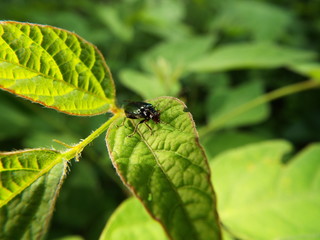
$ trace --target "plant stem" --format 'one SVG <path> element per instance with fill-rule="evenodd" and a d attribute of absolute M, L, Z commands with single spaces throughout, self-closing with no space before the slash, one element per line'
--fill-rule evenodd
<path fill-rule="evenodd" d="M 315 80 L 310 80 L 302 82 L 295 84 L 289 85 L 273 91 L 266 94 L 258 97 L 238 107 L 218 118 L 207 126 L 199 130 L 200 136 L 204 136 L 208 134 L 212 131 L 214 131 L 222 127 L 225 123 L 238 116 L 260 105 L 282 97 L 298 92 L 313 88 L 320 87 L 320 82 Z"/>
<path fill-rule="evenodd" d="M 112 122 L 123 115 L 123 113 L 122 111 L 118 111 L 118 113 L 116 114 L 94 131 L 86 138 L 76 145 L 72 147 L 63 153 L 63 157 L 67 160 L 74 158 L 78 161 L 78 157 L 84 148 L 85 147 L 101 134 L 106 131 Z"/>

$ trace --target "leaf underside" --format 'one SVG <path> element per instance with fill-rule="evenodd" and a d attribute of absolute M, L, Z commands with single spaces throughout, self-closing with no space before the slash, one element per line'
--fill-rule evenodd
<path fill-rule="evenodd" d="M 23 23 L 2 21 L 0 24 L 0 88 L 59 111 L 75 115 L 94 115 L 103 113 L 109 111 L 114 104 L 114 98 L 115 94 L 114 85 L 110 72 L 100 52 L 92 45 L 73 33 L 60 29 L 48 26 Z"/>
<path fill-rule="evenodd" d="M 126 184 L 143 203 L 152 216 L 161 223 L 170 237 L 176 240 L 183 239 L 195 239 L 211 240 L 221 239 L 219 223 L 215 207 L 215 196 L 211 185 L 209 181 L 210 173 L 205 155 L 200 145 L 191 114 L 184 111 L 185 105 L 175 98 L 163 97 L 149 102 L 155 106 L 161 113 L 161 121 L 158 125 L 150 121 L 148 123 L 153 131 L 153 135 L 143 123 L 139 127 L 138 132 L 131 137 L 128 137 L 139 120 L 126 120 L 124 125 L 120 126 L 123 120 L 119 119 L 110 127 L 106 138 L 109 152 L 114 165 L 122 179 Z"/>

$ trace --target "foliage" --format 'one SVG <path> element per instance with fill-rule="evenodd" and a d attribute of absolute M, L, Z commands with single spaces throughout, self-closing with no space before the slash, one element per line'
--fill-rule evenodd
<path fill-rule="evenodd" d="M 47 24 L 55 27 L 24 24 L 0 25 L 0 84 L 3 89 L 57 110 L 47 109 L 4 92 L 0 94 L 1 151 L 33 148 L 37 149 L 1 153 L 0 181 L 5 188 L 0 189 L 0 227 L 0 239 L 39 239 L 46 233 L 54 205 L 57 201 L 47 239 L 123 239 L 129 236 L 141 239 L 172 237 L 186 239 L 185 234 L 207 239 L 206 222 L 213 220 L 215 196 L 207 179 L 211 176 L 214 189 L 217 194 L 218 212 L 221 220 L 224 239 L 285 239 L 289 238 L 312 239 L 319 238 L 319 178 L 317 178 L 319 147 L 315 142 L 319 141 L 320 117 L 318 109 L 320 80 L 319 45 L 315 44 L 319 38 L 320 6 L 317 0 L 308 1 L 236 0 L 218 1 L 200 0 L 176 1 L 169 0 L 75 1 L 30 1 L 1 2 L 1 19 Z M 144 124 L 140 124 L 138 133 L 127 139 L 138 120 L 124 120 L 122 107 L 126 100 L 144 100 L 154 104 L 161 113 L 161 124 L 147 123 L 153 128 L 153 135 Z M 212 174 L 208 170 L 202 148 L 198 146 L 198 140 L 190 113 L 197 125 L 201 142 L 208 157 Z M 196 154 L 184 161 L 181 155 L 162 158 L 154 157 L 169 154 L 171 150 Z M 123 184 L 141 200 L 131 199 L 113 211 L 129 194 Z M 97 137 L 108 129 L 107 144 L 111 158 L 111 162 L 103 138 Z M 199 194 L 189 193 L 188 184 L 199 190 Z M 181 102 L 165 95 L 180 98 L 188 107 L 188 113 Z M 208 205 L 200 192 L 209 194 Z M 13 218 L 17 211 L 23 213 L 20 218 Z M 77 118 L 72 115 L 98 116 Z M 187 147 L 183 144 L 188 138 L 191 144 Z M 73 157 L 81 162 L 71 164 Z M 208 212 L 207 221 L 202 215 Z M 95 144 L 85 147 L 95 139 Z"/>
<path fill-rule="evenodd" d="M 174 239 L 219 239 L 219 222 L 215 220 L 217 214 L 213 208 L 216 204 L 213 190 L 208 183 L 208 177 L 210 173 L 205 155 L 197 139 L 191 115 L 183 111 L 186 106 L 182 103 L 168 97 L 149 102 L 161 109 L 161 127 L 152 126 L 154 133 L 150 136 L 148 127 L 140 128 L 139 134 L 126 138 L 132 132 L 131 122 L 127 121 L 122 127 L 118 127 L 123 119 L 114 122 L 110 127 L 106 137 L 109 153 L 119 174 L 123 180 L 141 200 L 154 218 L 159 220 L 169 234 Z"/>
<path fill-rule="evenodd" d="M 211 166 L 214 174 L 212 180 L 216 189 L 219 199 L 219 213 L 222 221 L 225 225 L 234 235 L 244 239 L 271 239 L 282 238 L 313 239 L 319 237 L 319 223 L 315 220 L 320 217 L 319 209 L 320 205 L 319 182 L 319 163 L 320 144 L 315 144 L 310 146 L 299 153 L 285 163 L 283 161 L 292 150 L 292 146 L 286 141 L 273 141 L 250 145 L 225 152 L 212 159 Z M 225 167 L 230 165 L 234 166 L 231 168 Z"/>

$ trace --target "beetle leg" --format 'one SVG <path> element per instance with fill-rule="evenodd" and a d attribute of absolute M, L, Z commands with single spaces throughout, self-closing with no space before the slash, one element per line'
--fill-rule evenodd
<path fill-rule="evenodd" d="M 124 118 L 123 122 L 119 125 L 117 125 L 117 128 L 122 127 L 124 125 L 126 118 Z"/>
<path fill-rule="evenodd" d="M 145 125 L 150 129 L 151 133 L 152 136 L 153 132 L 152 128 L 148 125 L 146 121 L 145 120 Z"/>
<path fill-rule="evenodd" d="M 139 125 L 146 121 L 144 118 L 143 120 L 142 120 L 136 125 L 134 130 L 133 133 L 132 133 L 126 137 L 131 137 L 135 134 L 137 130 Z"/>

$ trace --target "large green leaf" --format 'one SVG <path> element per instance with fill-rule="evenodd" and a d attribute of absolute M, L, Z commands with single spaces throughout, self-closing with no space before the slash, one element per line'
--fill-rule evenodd
<path fill-rule="evenodd" d="M 62 162 L 58 152 L 38 149 L 39 150 L 31 150 L 7 153 L 1 153 L 0 156 L 1 165 L 0 170 L 0 206 L 0 239 L 4 240 L 21 239 L 41 239 L 46 232 L 54 206 L 56 198 L 58 194 L 65 175 L 65 171 L 66 163 Z"/>
<path fill-rule="evenodd" d="M 267 140 L 269 136 L 264 135 L 259 132 L 258 133 L 254 133 L 243 130 L 243 131 L 233 129 L 231 130 L 222 131 L 217 134 L 208 134 L 201 137 L 201 141 L 206 151 L 206 153 L 209 159 L 224 151 L 238 147 Z"/>
<path fill-rule="evenodd" d="M 237 43 L 219 47 L 212 52 L 203 57 L 196 59 L 190 64 L 189 68 L 194 71 L 198 72 L 209 71 L 223 71 L 235 69 L 252 68 L 275 68 L 312 60 L 316 55 L 312 52 L 281 46 L 266 42 L 254 42 L 250 43 Z"/>
<path fill-rule="evenodd" d="M 138 131 L 132 137 L 128 137 L 139 120 L 128 120 L 120 127 L 124 119 L 120 118 L 110 126 L 106 139 L 110 155 L 119 175 L 130 189 L 143 203 L 152 216 L 164 226 L 165 230 L 172 239 L 214 240 L 221 239 L 219 222 L 215 208 L 215 196 L 211 185 L 208 181 L 210 174 L 205 154 L 199 143 L 198 137 L 191 114 L 185 111 L 186 106 L 180 101 L 174 98 L 165 97 L 150 101 L 161 113 L 161 123 L 157 125 L 152 122 L 148 123 L 153 130 L 153 135 L 145 125 L 140 125 Z"/>
<path fill-rule="evenodd" d="M 291 145 L 284 141 L 271 141 L 250 145 L 223 153 L 212 160 L 210 165 L 214 175 L 212 179 L 217 192 L 219 214 L 223 223 L 227 228 L 234 235 L 242 239 L 254 240 L 303 239 L 320 239 L 320 160 L 320 144 L 316 144 L 309 147 L 288 162 L 287 154 L 291 151 Z"/>
<path fill-rule="evenodd" d="M 6 22 L 4 21 L 0 23 L 0 88 L 42 104 L 46 106 L 69 114 L 80 115 L 93 115 L 103 113 L 109 111 L 114 105 L 114 84 L 107 66 L 100 52 L 92 45 L 73 33 L 60 29 L 48 26 L 14 22 Z"/>
<path fill-rule="evenodd" d="M 150 216 L 143 207 L 141 203 L 135 198 L 130 198 L 120 205 L 121 206 L 117 209 L 109 220 L 101 236 L 100 235 L 100 240 L 130 240 L 134 239 L 145 240 L 167 240 L 166 235 L 160 224 L 150 217 Z"/>

